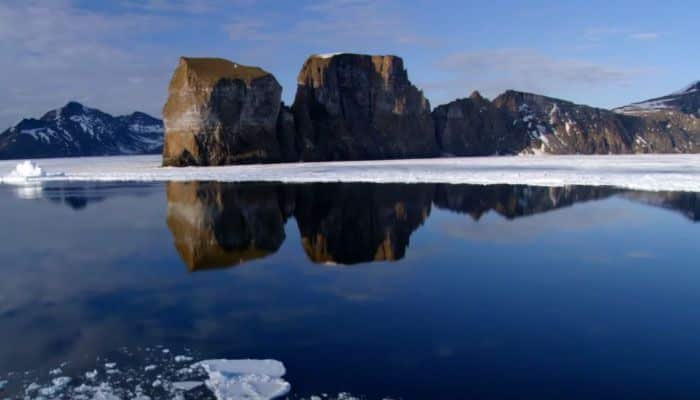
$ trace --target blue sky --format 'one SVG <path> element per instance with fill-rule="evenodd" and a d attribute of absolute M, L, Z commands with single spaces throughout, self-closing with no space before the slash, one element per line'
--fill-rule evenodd
<path fill-rule="evenodd" d="M 376 54 L 395 54 L 403 57 L 411 80 L 425 91 L 433 107 L 478 90 L 491 99 L 508 88 L 539 93 L 600 107 L 612 107 L 672 92 L 700 78 L 696 3 L 688 1 L 516 1 L 512 0 L 470 1 L 314 0 L 294 1 L 214 0 L 123 0 L 105 1 L 77 0 L 2 0 L 0 6 L 0 130 L 26 116 L 38 116 L 73 99 L 114 114 L 142 110 L 158 116 L 167 93 L 167 83 L 180 55 L 222 57 L 244 64 L 261 66 L 275 75 L 284 88 L 283 99 L 291 104 L 296 88 L 296 74 L 309 54 L 341 51 Z"/>

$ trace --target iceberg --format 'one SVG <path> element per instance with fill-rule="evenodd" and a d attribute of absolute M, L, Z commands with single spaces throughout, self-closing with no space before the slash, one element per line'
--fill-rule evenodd
<path fill-rule="evenodd" d="M 32 161 L 26 160 L 16 165 L 15 168 L 6 175 L 0 179 L 0 183 L 13 184 L 29 184 L 40 181 L 41 178 L 50 177 L 58 177 L 64 175 L 61 173 L 47 174 L 44 170 Z"/>

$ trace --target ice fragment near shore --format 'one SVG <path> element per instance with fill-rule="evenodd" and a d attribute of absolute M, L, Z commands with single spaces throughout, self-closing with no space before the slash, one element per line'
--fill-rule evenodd
<path fill-rule="evenodd" d="M 235 400 L 250 399 L 272 399 L 286 395 L 290 390 L 292 386 L 282 378 L 287 371 L 281 362 L 274 360 L 232 360 L 220 359 L 218 360 L 206 360 L 193 364 L 192 368 L 201 367 L 207 372 L 208 378 L 205 382 L 206 386 L 212 391 L 217 399 Z"/>

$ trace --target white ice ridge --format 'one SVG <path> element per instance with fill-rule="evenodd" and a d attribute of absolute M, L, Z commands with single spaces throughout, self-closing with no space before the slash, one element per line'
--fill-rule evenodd
<path fill-rule="evenodd" d="M 324 182 L 423 183 L 472 184 L 519 184 L 541 186 L 560 186 L 577 185 L 610 186 L 639 190 L 662 191 L 685 191 L 700 192 L 700 155 L 616 155 L 518 156 L 422 159 L 377 161 L 302 163 L 226 166 L 220 167 L 161 167 L 161 157 L 157 155 L 140 156 L 44 159 L 40 162 L 46 170 L 64 172 L 63 176 L 46 176 L 33 179 L 41 181 L 221 181 L 230 182 L 267 181 L 295 183 Z M 14 169 L 16 161 L 0 161 L 0 176 L 4 176 Z"/>
<path fill-rule="evenodd" d="M 206 372 L 209 378 L 205 381 L 206 386 L 212 391 L 218 400 L 258 400 L 278 398 L 289 393 L 291 385 L 282 378 L 287 371 L 281 362 L 274 360 L 233 360 L 219 359 L 201 361 L 192 365 L 192 368 L 202 367 Z"/>

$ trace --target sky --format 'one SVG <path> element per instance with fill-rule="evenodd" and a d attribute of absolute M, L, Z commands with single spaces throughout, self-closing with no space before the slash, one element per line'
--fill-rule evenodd
<path fill-rule="evenodd" d="M 697 45 L 697 3 L 689 1 L 629 1 L 457 0 L 434 1 L 422 0 L 306 0 L 290 1 L 262 0 L 1 0 L 0 11 L 0 131 L 26 117 L 37 117 L 72 100 L 118 115 L 140 110 L 159 117 L 166 97 L 168 82 L 180 56 L 222 57 L 241 64 L 258 66 L 273 73 L 283 87 L 283 100 L 290 105 L 296 90 L 296 77 L 305 59 L 312 54 L 336 52 L 401 55 L 412 82 L 424 91 L 433 107 L 467 95 L 476 89 L 490 99 L 507 89 L 533 92 L 594 106 L 609 108 L 670 93 L 700 79 L 700 49 Z"/>

